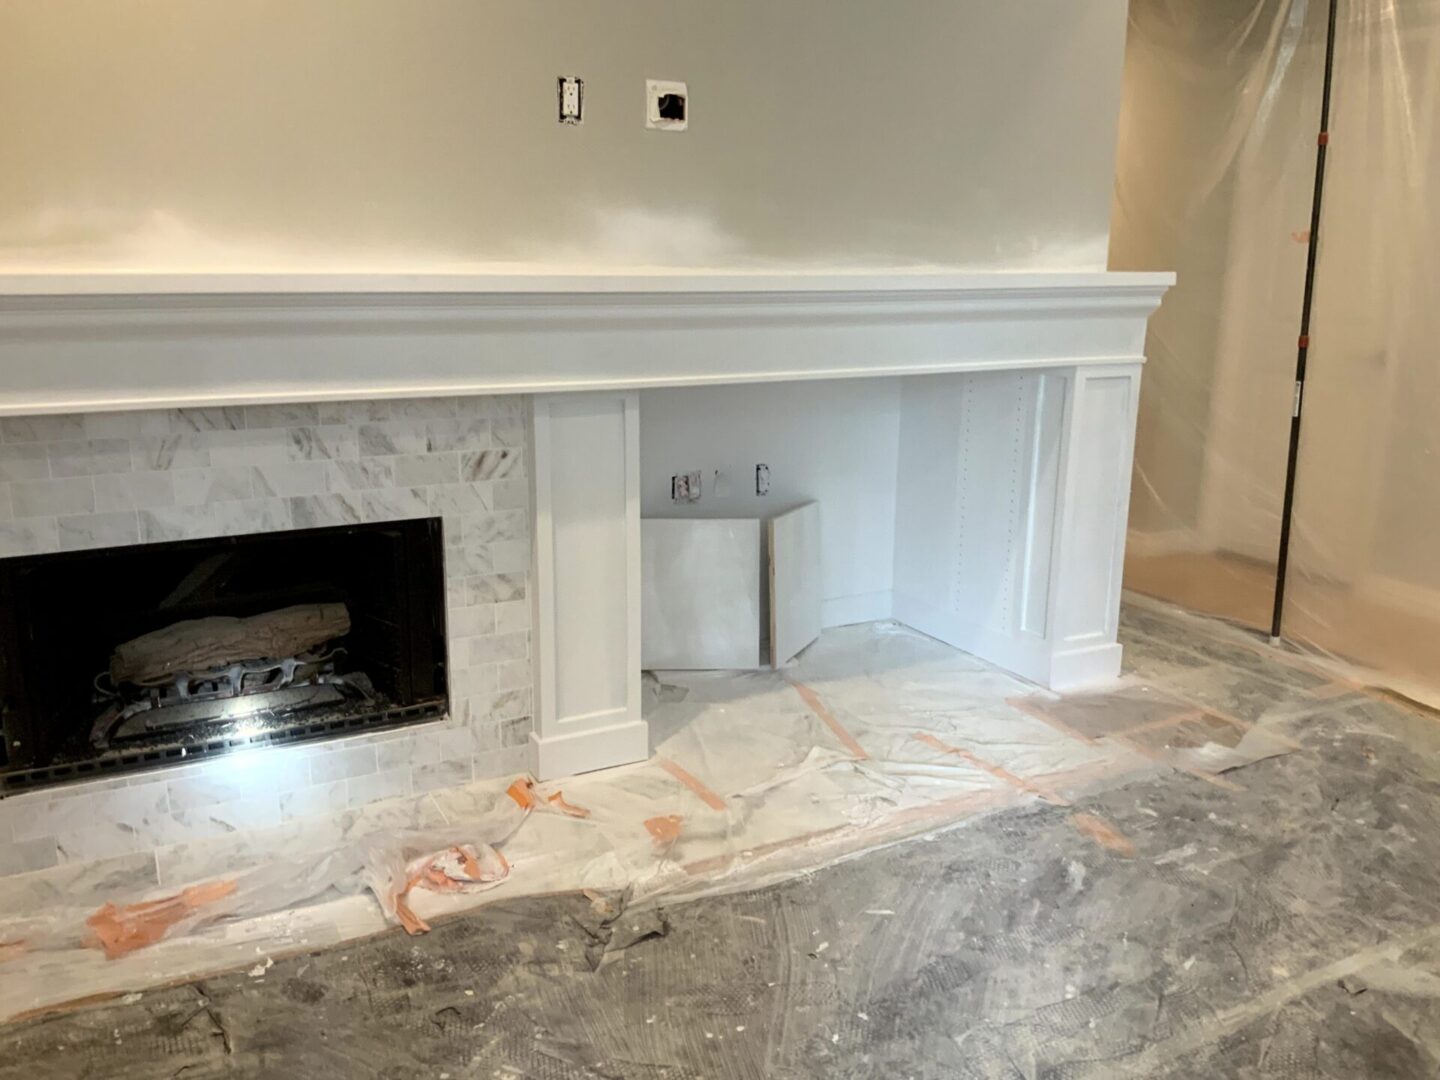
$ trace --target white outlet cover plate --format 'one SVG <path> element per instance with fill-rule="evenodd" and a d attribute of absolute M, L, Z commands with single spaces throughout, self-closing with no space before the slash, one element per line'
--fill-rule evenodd
<path fill-rule="evenodd" d="M 690 115 L 690 99 L 686 83 L 662 80 L 646 80 L 646 127 L 650 129 L 678 131 L 687 129 Z M 665 119 L 659 116 L 659 98 L 669 94 L 676 94 L 685 98 L 685 118 L 681 120 Z"/>
<path fill-rule="evenodd" d="M 573 76 L 562 76 L 558 78 L 559 119 L 562 124 L 579 124 L 583 122 L 583 80 Z"/>

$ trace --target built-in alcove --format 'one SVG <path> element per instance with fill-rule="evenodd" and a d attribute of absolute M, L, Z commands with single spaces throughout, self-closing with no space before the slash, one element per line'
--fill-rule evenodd
<path fill-rule="evenodd" d="M 0 790 L 11 791 L 184 761 L 244 746 L 327 737 L 439 717 L 447 707 L 445 608 L 442 526 L 438 518 L 234 536 L 0 560 Z"/>
<path fill-rule="evenodd" d="M 1129 480 L 1128 442 L 1134 423 L 1135 371 L 1097 365 L 1081 369 L 984 370 L 878 378 L 645 390 L 640 395 L 639 472 L 642 516 L 691 519 L 763 517 L 807 500 L 818 504 L 822 627 L 892 619 L 1052 688 L 1114 677 L 1120 653 L 1115 641 L 1123 523 Z M 670 494 L 675 473 L 699 474 L 700 498 L 676 502 Z M 701 594 L 688 583 L 714 584 L 703 558 L 670 591 Z M 759 495 L 754 479 L 756 464 L 765 464 L 769 493 Z M 1089 464 L 1091 453 L 1099 454 L 1104 466 Z M 705 630 L 703 612 L 690 622 Z"/>
<path fill-rule="evenodd" d="M 641 512 L 643 518 L 722 518 L 767 520 L 807 502 L 819 503 L 823 621 L 828 627 L 891 617 L 896 535 L 896 508 L 904 378 L 867 378 L 642 390 L 639 407 Z M 700 473 L 700 496 L 691 502 L 671 498 L 671 476 L 691 471 Z M 757 492 L 756 465 L 766 466 L 764 494 Z"/>

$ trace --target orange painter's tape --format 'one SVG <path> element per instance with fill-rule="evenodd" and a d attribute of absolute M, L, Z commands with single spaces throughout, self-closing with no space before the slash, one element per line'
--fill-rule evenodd
<path fill-rule="evenodd" d="M 722 813 L 726 808 L 725 800 L 716 793 L 677 762 L 660 756 L 656 762 L 668 773 L 688 788 L 712 809 Z"/>
<path fill-rule="evenodd" d="M 829 728 L 857 760 L 869 760 L 869 755 L 858 742 L 831 713 L 814 690 L 805 684 L 793 680 L 793 686 L 814 714 Z"/>
<path fill-rule="evenodd" d="M 581 819 L 588 818 L 591 813 L 589 809 L 570 803 L 564 799 L 563 792 L 558 791 L 547 798 L 547 803 L 568 816 Z"/>
<path fill-rule="evenodd" d="M 682 818 L 678 815 L 667 815 L 648 819 L 644 822 L 644 826 L 650 834 L 653 842 L 657 848 L 667 848 L 675 843 L 681 834 Z"/>
<path fill-rule="evenodd" d="M 1069 802 L 1058 795 L 1013 773 L 999 765 L 985 760 L 967 750 L 944 743 L 932 734 L 926 733 L 914 733 L 913 738 L 939 751 L 955 755 L 1019 790 L 1042 799 L 1055 805 L 1068 806 Z"/>
<path fill-rule="evenodd" d="M 122 906 L 107 902 L 86 920 L 97 942 L 110 960 L 155 942 L 164 937 L 171 927 L 202 907 L 229 896 L 237 890 L 237 883 L 233 878 L 190 886 L 175 895 L 157 900 Z"/>
<path fill-rule="evenodd" d="M 1135 853 L 1135 846 L 1133 842 L 1107 821 L 1095 815 L 1087 813 L 1074 813 L 1071 817 L 1072 824 L 1080 834 L 1110 851 L 1127 858 L 1132 857 Z"/>

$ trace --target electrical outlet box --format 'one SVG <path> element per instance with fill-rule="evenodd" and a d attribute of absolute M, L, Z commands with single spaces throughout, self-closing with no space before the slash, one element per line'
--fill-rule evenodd
<path fill-rule="evenodd" d="M 700 500 L 702 483 L 700 470 L 672 475 L 672 490 L 671 497 L 673 502 L 695 502 Z"/>
<path fill-rule="evenodd" d="M 757 496 L 763 496 L 768 495 L 770 488 L 770 470 L 768 465 L 762 463 L 756 465 L 755 472 L 755 492 Z"/>
<path fill-rule="evenodd" d="M 650 129 L 676 131 L 684 130 L 688 127 L 689 111 L 689 99 L 687 85 L 683 82 L 656 80 L 646 80 L 646 127 Z"/>
<path fill-rule="evenodd" d="M 568 77 L 562 76 L 557 79 L 558 117 L 560 123 L 575 125 L 583 122 L 583 105 L 584 85 L 583 80 L 577 77 Z"/>

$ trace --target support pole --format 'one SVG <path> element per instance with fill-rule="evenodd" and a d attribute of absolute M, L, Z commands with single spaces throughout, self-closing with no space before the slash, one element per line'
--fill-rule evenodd
<path fill-rule="evenodd" d="M 1322 98 L 1302 307 L 1297 356 L 1285 486 L 1283 499 L 1271 631 L 1271 643 L 1279 643 L 1282 630 L 1305 383 L 1306 378 L 1313 294 L 1320 229 L 1326 158 L 1329 140 L 1329 124 L 1337 18 L 1338 0 L 1330 0 L 1329 5 Z"/>

